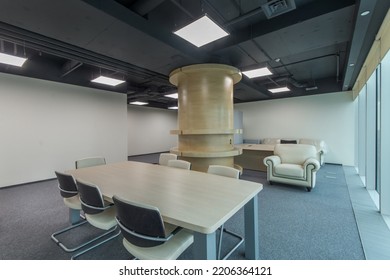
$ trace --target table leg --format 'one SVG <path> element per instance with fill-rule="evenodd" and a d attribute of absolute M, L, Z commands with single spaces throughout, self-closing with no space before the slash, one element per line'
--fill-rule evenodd
<path fill-rule="evenodd" d="M 194 238 L 193 249 L 194 259 L 199 260 L 215 260 L 216 258 L 216 232 L 214 232 L 210 234 L 204 234 L 196 232 L 194 232 Z"/>
<path fill-rule="evenodd" d="M 245 230 L 245 255 L 246 259 L 250 259 L 255 260 L 259 259 L 259 237 L 258 214 L 258 199 L 257 195 L 247 203 L 244 208 Z"/>

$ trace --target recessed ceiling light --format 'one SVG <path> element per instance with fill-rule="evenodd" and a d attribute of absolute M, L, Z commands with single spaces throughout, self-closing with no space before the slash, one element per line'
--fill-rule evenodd
<path fill-rule="evenodd" d="M 147 102 L 133 101 L 135 102 L 131 102 L 128 104 L 136 105 L 140 105 L 140 106 L 149 104 Z"/>
<path fill-rule="evenodd" d="M 181 37 L 196 46 L 200 47 L 223 37 L 230 35 L 229 34 L 212 21 L 209 17 L 205 15 L 199 19 L 184 27 L 174 32 L 173 33 Z"/>
<path fill-rule="evenodd" d="M 104 76 L 100 76 L 90 81 L 97 83 L 113 86 L 115 86 L 125 82 L 124 80 L 121 80 Z"/>
<path fill-rule="evenodd" d="M 264 68 L 259 68 L 251 70 L 241 72 L 249 78 L 261 77 L 262 76 L 272 75 L 272 72 L 266 67 L 262 67 Z"/>
<path fill-rule="evenodd" d="M 27 59 L 27 58 L 20 57 L 12 55 L 9 55 L 4 53 L 0 53 L 0 63 L 2 63 L 14 66 L 21 67 Z"/>
<path fill-rule="evenodd" d="M 287 87 L 281 87 L 279 88 L 269 89 L 270 92 L 275 93 L 290 91 L 291 90 Z"/>
<path fill-rule="evenodd" d="M 168 109 L 172 109 L 173 110 L 178 109 L 178 106 L 171 106 L 169 107 L 168 108 Z"/>
<path fill-rule="evenodd" d="M 274 61 L 276 62 L 280 62 L 282 60 L 280 58 L 276 58 Z"/>
<path fill-rule="evenodd" d="M 367 10 L 365 11 L 360 14 L 361 16 L 365 16 L 369 14 L 371 12 Z"/>
<path fill-rule="evenodd" d="M 352 67 L 356 65 L 354 63 L 350 63 L 349 66 Z"/>
<path fill-rule="evenodd" d="M 178 93 L 172 93 L 174 94 L 170 94 L 164 95 L 167 97 L 171 98 L 178 99 Z"/>

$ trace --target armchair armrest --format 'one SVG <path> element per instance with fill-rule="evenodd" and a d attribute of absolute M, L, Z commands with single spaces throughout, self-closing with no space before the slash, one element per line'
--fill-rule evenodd
<path fill-rule="evenodd" d="M 303 165 L 305 170 L 308 166 L 308 168 L 312 169 L 312 171 L 318 171 L 320 167 L 320 164 L 318 160 L 314 158 L 310 158 L 306 160 Z"/>
<path fill-rule="evenodd" d="M 271 156 L 265 157 L 263 161 L 263 163 L 267 166 L 274 166 L 281 163 L 281 160 L 279 156 L 273 155 Z"/>

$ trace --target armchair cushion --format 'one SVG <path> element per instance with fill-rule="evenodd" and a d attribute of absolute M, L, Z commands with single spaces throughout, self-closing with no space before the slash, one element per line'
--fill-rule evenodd
<path fill-rule="evenodd" d="M 302 167 L 302 166 L 295 164 L 290 164 L 286 163 L 284 164 L 279 164 L 275 166 L 274 171 L 275 175 L 279 175 L 283 176 L 299 178 L 303 178 L 304 174 L 304 170 Z"/>

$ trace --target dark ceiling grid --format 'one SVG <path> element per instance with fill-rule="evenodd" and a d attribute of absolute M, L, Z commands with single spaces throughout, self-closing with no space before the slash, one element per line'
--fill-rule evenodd
<path fill-rule="evenodd" d="M 277 0 L 279 5 L 293 4 L 292 9 L 270 19 L 261 6 L 275 0 L 78 0 L 61 1 L 58 5 L 49 0 L 0 0 L 0 40 L 5 46 L 5 51 L 10 53 L 14 47 L 20 55 L 22 49 L 29 58 L 24 67 L 20 69 L 0 64 L 1 72 L 103 89 L 127 94 L 129 101 L 147 101 L 151 107 L 166 108 L 176 103 L 173 99 L 163 96 L 176 90 L 168 81 L 169 73 L 176 68 L 195 63 L 225 63 L 243 70 L 256 66 L 268 65 L 273 72 L 272 76 L 250 79 L 244 76 L 241 82 L 234 86 L 234 103 L 327 93 L 351 89 L 382 21 L 390 5 L 389 0 Z M 171 33 L 206 13 L 231 35 L 199 48 Z M 94 84 L 89 81 L 100 72 L 113 77 L 125 77 L 126 83 L 114 88 Z M 278 86 L 290 86 L 292 92 L 273 94 L 267 89 Z M 363 17 L 359 14 L 367 9 L 372 12 L 369 16 Z"/>

